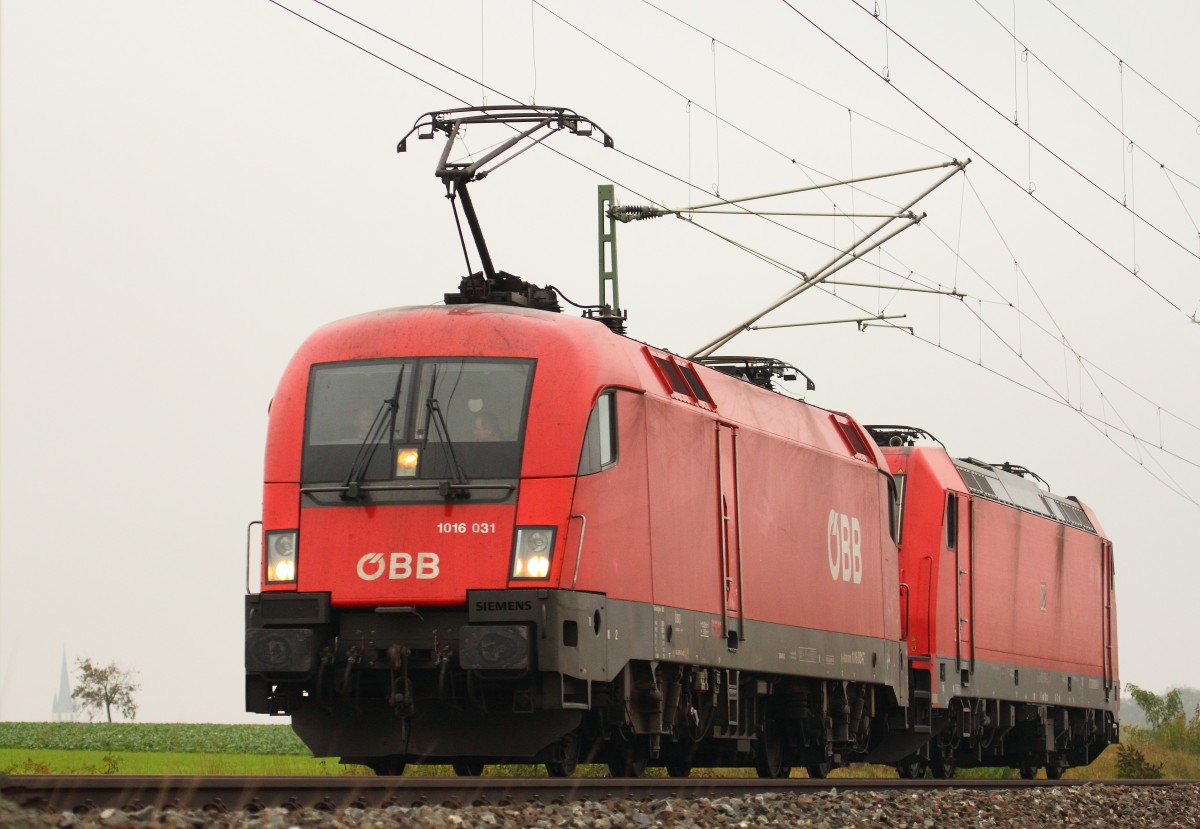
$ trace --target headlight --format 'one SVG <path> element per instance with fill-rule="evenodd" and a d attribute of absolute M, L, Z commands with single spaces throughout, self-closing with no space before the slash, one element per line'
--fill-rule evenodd
<path fill-rule="evenodd" d="M 399 449 L 396 456 L 395 477 L 415 477 L 419 461 L 419 451 L 415 448 L 408 447 Z"/>
<path fill-rule="evenodd" d="M 511 579 L 547 579 L 550 573 L 554 547 L 555 527 L 525 527 L 517 529 L 514 545 L 512 565 L 510 575 Z"/>
<path fill-rule="evenodd" d="M 292 583 L 296 582 L 297 536 L 297 530 L 270 531 L 265 535 L 266 557 L 266 579 L 268 584 Z"/>

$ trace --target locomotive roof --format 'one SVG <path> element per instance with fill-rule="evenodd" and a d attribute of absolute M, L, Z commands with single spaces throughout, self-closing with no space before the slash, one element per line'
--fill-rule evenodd
<path fill-rule="evenodd" d="M 984 498 L 1006 504 L 1094 533 L 1097 529 L 1078 500 L 1070 496 L 1061 496 L 1042 489 L 1027 477 L 1007 471 L 1000 467 L 977 461 L 971 458 L 954 459 L 954 464 L 967 488 L 974 494 Z"/>
<path fill-rule="evenodd" d="M 925 465 L 944 490 L 965 489 L 975 496 L 1033 514 L 1098 535 L 1104 535 L 1091 510 L 1076 497 L 1058 495 L 1040 487 L 1030 478 L 1008 471 L 1002 467 L 969 458 L 951 458 L 944 446 L 927 443 L 918 445 L 890 446 L 882 447 L 886 456 L 921 457 Z"/>
<path fill-rule="evenodd" d="M 311 366 L 319 363 L 392 358 L 398 356 L 524 357 L 540 359 L 535 387 L 552 389 L 557 404 L 556 429 L 578 414 L 581 431 L 594 396 L 604 387 L 622 387 L 705 409 L 731 423 L 770 432 L 836 454 L 854 456 L 886 471 L 883 456 L 852 418 L 793 399 L 610 331 L 605 325 L 594 320 L 514 306 L 490 304 L 465 304 L 449 306 L 412 306 L 378 310 L 332 322 L 315 331 L 297 351 L 281 379 L 273 402 L 272 423 L 290 421 L 297 430 L 303 419 L 304 400 Z M 679 393 L 671 381 L 683 381 L 690 373 L 710 400 Z M 273 460 L 268 480 L 290 480 L 293 457 L 285 470 Z M 678 379 L 668 374 L 672 365 L 682 373 Z M 297 432 L 288 437 L 295 444 Z"/>

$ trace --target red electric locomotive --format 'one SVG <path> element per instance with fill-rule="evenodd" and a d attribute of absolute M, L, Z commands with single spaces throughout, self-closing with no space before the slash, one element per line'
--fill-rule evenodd
<path fill-rule="evenodd" d="M 544 127 L 589 135 L 598 129 L 568 110 L 515 107 L 428 114 L 419 124 L 455 137 L 463 123 L 535 124 L 470 166 L 443 161 L 437 171 L 466 215 L 483 264 L 443 306 L 392 309 L 343 320 L 313 333 L 285 370 L 270 409 L 264 489 L 262 591 L 246 596 L 246 710 L 289 717 L 312 752 L 396 774 L 409 762 L 450 762 L 460 774 L 478 774 L 485 762 L 543 762 L 553 775 L 569 775 L 581 759 L 606 761 L 614 775 L 637 775 L 650 763 L 677 775 L 705 766 L 751 766 L 771 778 L 803 766 L 812 777 L 857 760 L 894 764 L 903 775 L 951 774 L 957 765 L 1004 764 L 1052 775 L 1089 760 L 1116 737 L 1117 694 L 1111 548 L 1082 504 L 1043 492 L 1019 476 L 917 443 L 918 430 L 879 426 L 870 435 L 850 417 L 775 393 L 772 380 L 796 371 L 779 361 L 751 358 L 684 359 L 623 336 L 623 316 L 609 306 L 583 320 L 558 314 L 557 294 L 493 269 L 464 185 L 486 174 L 480 166 Z"/>
<path fill-rule="evenodd" d="M 319 756 L 336 755 L 390 771 L 411 760 L 446 759 L 468 772 L 493 759 L 536 759 L 563 773 L 582 755 L 601 756 L 623 775 L 654 761 L 677 771 L 700 765 L 756 764 L 764 774 L 781 775 L 798 763 L 817 773 L 888 743 L 873 725 L 883 711 L 905 712 L 908 670 L 900 622 L 892 485 L 883 457 L 852 418 L 812 407 L 623 337 L 594 321 L 502 305 L 463 305 L 385 311 L 335 323 L 312 335 L 287 368 L 271 407 L 264 500 L 265 562 L 263 593 L 248 597 L 247 669 L 249 710 L 291 715 L 294 728 Z M 721 366 L 732 373 L 763 370 L 747 361 Z"/>
<path fill-rule="evenodd" d="M 1117 737 L 1118 693 L 1113 549 L 1091 510 L 1077 499 L 1055 495 L 1033 482 L 1041 479 L 1023 467 L 952 458 L 926 431 L 904 427 L 868 427 L 882 447 L 901 494 L 902 526 L 900 553 L 905 636 L 912 662 L 914 695 L 930 695 L 938 738 L 899 766 L 902 774 L 920 777 L 927 762 L 938 776 L 951 776 L 956 766 L 1013 766 L 1031 778 L 1041 766 L 1055 779 L 1069 766 L 1085 765 Z"/>

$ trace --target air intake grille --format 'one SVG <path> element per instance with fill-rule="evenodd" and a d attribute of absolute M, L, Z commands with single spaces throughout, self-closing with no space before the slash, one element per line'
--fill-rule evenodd
<path fill-rule="evenodd" d="M 1076 527 L 1084 529 L 1090 532 L 1095 532 L 1094 527 L 1083 510 L 1078 505 L 1065 501 L 1057 499 L 1051 499 L 1057 508 L 1064 522 Z"/>
<path fill-rule="evenodd" d="M 988 479 L 984 476 L 961 466 L 956 466 L 969 490 L 974 493 L 978 494 L 991 498 L 996 498 L 997 494 Z"/>

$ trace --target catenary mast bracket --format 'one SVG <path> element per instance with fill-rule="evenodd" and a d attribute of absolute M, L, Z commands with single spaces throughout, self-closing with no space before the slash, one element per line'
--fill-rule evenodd
<path fill-rule="evenodd" d="M 808 290 L 818 285 L 840 270 L 886 242 L 903 231 L 920 222 L 927 215 L 911 213 L 911 208 L 955 175 L 962 171 L 971 162 L 969 158 L 964 161 L 953 160 L 949 164 L 953 169 L 897 210 L 897 214 L 887 218 L 865 233 L 810 275 L 806 276 L 801 284 L 787 292 L 769 306 L 753 315 L 689 355 L 690 359 L 709 357 L 715 351 L 728 343 L 743 331 L 747 330 L 762 317 Z M 881 231 L 899 218 L 905 219 L 905 223 L 883 236 L 875 238 Z"/>

